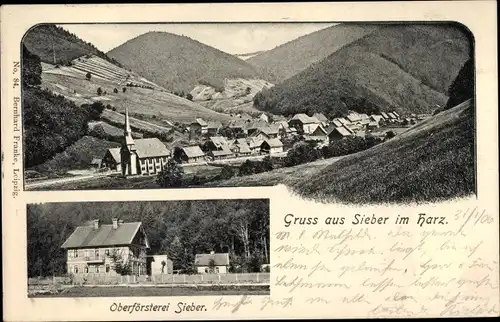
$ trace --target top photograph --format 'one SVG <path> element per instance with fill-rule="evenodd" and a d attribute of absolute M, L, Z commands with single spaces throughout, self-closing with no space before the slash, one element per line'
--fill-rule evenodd
<path fill-rule="evenodd" d="M 364 204 L 434 202 L 476 195 L 476 143 L 474 38 L 467 28 L 457 23 L 422 22 L 288 23 L 49 24 L 39 24 L 28 30 L 21 42 L 24 191 L 59 190 L 103 190 L 238 187 L 286 185 L 293 193 L 303 198 L 331 203 Z"/>

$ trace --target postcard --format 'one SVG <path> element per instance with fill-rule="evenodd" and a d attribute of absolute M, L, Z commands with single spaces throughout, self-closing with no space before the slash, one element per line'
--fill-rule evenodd
<path fill-rule="evenodd" d="M 496 4 L 491 1 L 432 1 L 426 2 L 179 4 L 9 5 L 1 8 L 2 126 L 2 212 L 4 321 L 208 320 L 213 319 L 481 317 L 499 316 L 498 99 Z"/>

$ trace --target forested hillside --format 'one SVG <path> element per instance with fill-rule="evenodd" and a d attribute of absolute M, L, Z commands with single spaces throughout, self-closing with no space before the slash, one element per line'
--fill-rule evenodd
<path fill-rule="evenodd" d="M 88 121 L 98 119 L 105 106 L 100 102 L 78 106 L 59 95 L 54 95 L 49 91 L 40 89 L 42 68 L 39 57 L 29 52 L 27 48 L 23 45 L 23 61 L 22 68 L 23 90 L 23 118 L 25 162 L 25 168 L 42 163 L 83 137 L 87 133 Z"/>
<path fill-rule="evenodd" d="M 60 247 L 78 225 L 84 224 L 87 220 L 99 219 L 104 223 L 111 223 L 112 217 L 118 217 L 126 222 L 142 221 L 151 246 L 150 254 L 168 254 L 173 261 L 175 269 L 180 269 L 187 273 L 192 272 L 195 253 L 230 252 L 231 270 L 259 271 L 262 263 L 269 262 L 269 199 L 250 199 L 248 200 L 218 200 L 151 202 L 99 202 L 77 203 L 53 203 L 28 205 L 27 211 L 28 253 L 28 276 L 48 276 L 65 274 L 65 252 Z"/>
<path fill-rule="evenodd" d="M 301 112 L 322 112 L 331 116 L 344 113 L 349 109 L 361 111 L 369 110 L 398 110 L 401 114 L 414 113 L 426 113 L 434 111 L 437 105 L 442 106 L 446 105 L 448 89 L 461 67 L 471 56 L 472 43 L 467 34 L 455 25 L 385 25 L 365 36 L 345 46 L 321 61 L 272 88 L 261 92 L 254 97 L 254 107 L 273 113 L 286 115 Z"/>
<path fill-rule="evenodd" d="M 67 31 L 62 27 L 51 24 L 41 24 L 34 27 L 27 32 L 21 42 L 27 47 L 29 51 L 40 57 L 41 61 L 48 63 L 54 64 L 54 55 L 55 57 L 55 64 L 66 65 L 70 63 L 73 59 L 87 55 L 95 55 L 107 60 L 116 65 L 121 66 L 116 60 L 110 58 L 104 53 L 97 49 L 94 45 L 79 38 L 75 35 Z"/>
<path fill-rule="evenodd" d="M 250 58 L 246 61 L 261 70 L 271 83 L 279 83 L 290 77 L 291 77 L 304 70 L 312 64 L 320 61 L 344 46 L 365 36 L 377 30 L 379 25 L 344 23 L 323 29 L 303 36 L 279 46 L 271 50 L 265 51 Z"/>
<path fill-rule="evenodd" d="M 189 93 L 197 84 L 205 84 L 221 90 L 224 86 L 224 78 L 258 78 L 259 74 L 253 66 L 236 57 L 187 37 L 164 32 L 149 32 L 128 41 L 109 52 L 108 55 L 120 61 L 125 67 L 129 68 L 160 85 L 172 91 Z"/>

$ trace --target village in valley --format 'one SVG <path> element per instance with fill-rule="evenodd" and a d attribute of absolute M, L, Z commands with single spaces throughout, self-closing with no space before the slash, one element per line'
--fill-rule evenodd
<path fill-rule="evenodd" d="M 138 35 L 121 43 L 98 42 L 109 52 L 104 52 L 78 36 L 92 37 L 88 30 L 100 31 L 100 25 L 41 25 L 29 31 L 23 41 L 23 122 L 24 190 L 140 189 L 287 185 L 306 195 L 368 201 L 400 200 L 438 198 L 469 193 L 474 185 L 474 172 L 465 165 L 472 163 L 473 155 L 464 152 L 460 161 L 466 177 L 455 182 L 443 182 L 445 189 L 432 190 L 433 185 L 414 183 L 419 188 L 407 190 L 401 177 L 409 173 L 407 167 L 419 172 L 413 177 L 418 181 L 424 171 L 439 181 L 438 174 L 456 165 L 440 147 L 469 150 L 465 145 L 473 144 L 473 124 L 467 123 L 474 108 L 473 89 L 474 62 L 468 33 L 452 25 L 336 23 L 300 25 L 301 37 L 289 36 L 266 45 L 268 49 L 229 54 L 220 49 L 232 44 L 212 38 L 202 39 L 211 45 L 185 35 L 172 32 L 170 28 L 180 28 L 198 38 L 196 25 L 130 25 L 121 31 Z M 225 36 L 233 27 L 246 33 L 255 28 L 252 24 L 226 25 L 222 27 L 214 24 L 215 31 Z M 432 156 L 429 169 L 414 153 L 401 153 L 400 148 L 418 152 L 419 157 Z M 455 131 L 450 140 L 444 140 L 451 121 L 464 129 Z M 393 173 L 382 185 L 379 177 L 388 169 Z M 273 25 L 259 25 L 263 32 L 273 33 Z M 357 175 L 362 167 L 373 180 Z M 364 190 L 355 189 L 361 184 L 365 185 L 381 184 Z M 242 42 L 245 48 L 260 45 L 252 42 Z M 404 41 L 413 38 L 411 45 Z"/>
<path fill-rule="evenodd" d="M 403 119 L 396 111 L 372 115 L 360 114 L 352 111 L 345 117 L 341 117 L 330 120 L 321 113 L 315 113 L 311 116 L 303 113 L 297 114 L 287 120 L 270 120 L 267 114 L 263 113 L 256 119 L 248 115 L 236 115 L 237 119 L 229 122 L 224 125 L 218 121 L 206 121 L 202 118 L 197 118 L 186 128 L 189 135 L 190 141 L 197 140 L 201 141 L 199 145 L 177 146 L 174 151 L 170 151 L 158 138 L 138 139 L 132 139 L 130 124 L 127 110 L 125 117 L 124 144 L 119 148 L 108 149 L 102 158 L 93 158 L 89 167 L 93 166 L 98 171 L 107 170 L 128 175 L 149 175 L 158 174 L 172 157 L 181 164 L 226 164 L 218 161 L 223 160 L 234 163 L 241 163 L 248 159 L 257 159 L 267 156 L 278 158 L 284 158 L 288 149 L 299 142 L 304 142 L 312 145 L 317 150 L 335 141 L 354 136 L 364 137 L 368 135 L 384 139 L 389 138 L 396 135 L 395 131 L 404 129 L 420 121 L 429 117 L 429 115 L 412 115 Z"/>

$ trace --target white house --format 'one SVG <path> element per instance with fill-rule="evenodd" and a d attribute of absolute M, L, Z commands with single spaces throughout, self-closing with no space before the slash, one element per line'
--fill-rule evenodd
<path fill-rule="evenodd" d="M 229 253 L 216 253 L 212 252 L 209 254 L 195 254 L 195 266 L 199 274 L 203 274 L 218 273 L 224 274 L 229 272 Z"/>

